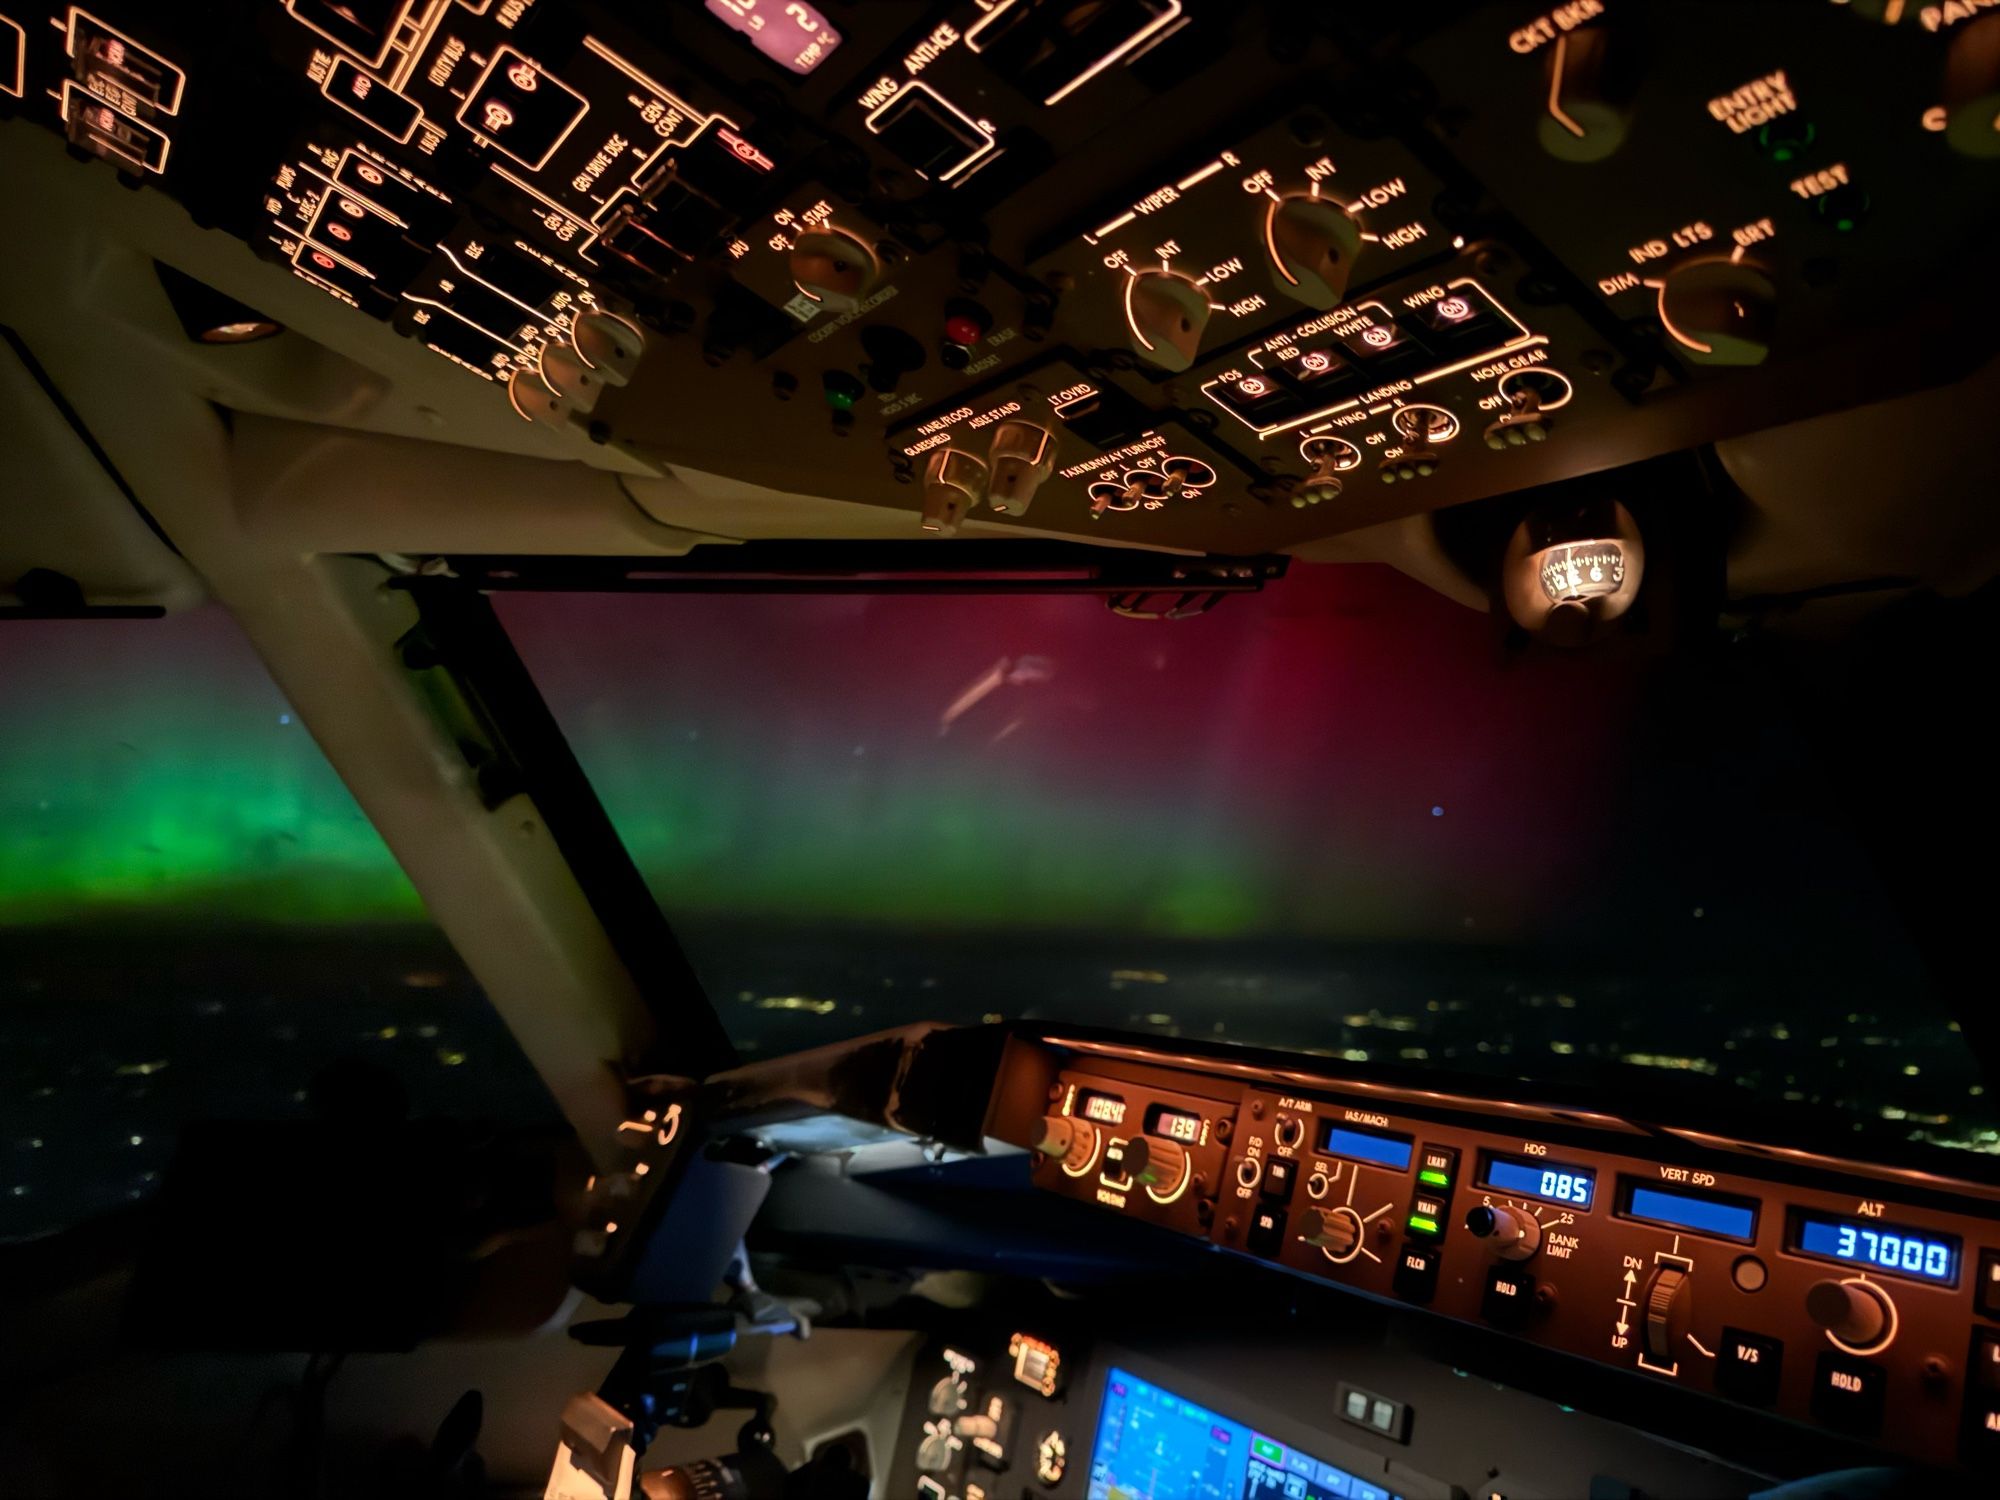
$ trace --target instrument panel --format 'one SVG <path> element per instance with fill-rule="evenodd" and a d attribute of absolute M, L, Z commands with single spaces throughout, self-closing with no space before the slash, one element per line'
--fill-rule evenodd
<path fill-rule="evenodd" d="M 1858 1441 L 1926 1464 L 2000 1467 L 2000 1193 L 1988 1187 L 1766 1148 L 1700 1132 L 1646 1130 L 1614 1117 L 1331 1080 L 1109 1042 L 1060 1042 L 1011 1054 L 994 1133 L 1032 1148 L 1037 1186 L 1310 1278 Z"/>
<path fill-rule="evenodd" d="M 908 512 L 912 534 L 1016 528 L 1235 555 L 1282 549 L 1401 516 L 1530 488 L 1955 376 L 1993 346 L 1982 256 L 2000 213 L 2000 17 L 1980 6 L 1612 0 L 1362 8 L 1165 0 L 620 4 L 607 0 L 227 0 L 205 7 L 0 0 L 0 110 L 61 132 L 75 154 L 170 195 L 350 311 L 391 325 L 438 355 L 441 379 L 482 380 L 520 416 L 646 459 Z"/>

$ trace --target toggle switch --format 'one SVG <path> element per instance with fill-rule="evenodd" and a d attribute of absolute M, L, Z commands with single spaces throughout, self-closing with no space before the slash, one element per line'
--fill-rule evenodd
<path fill-rule="evenodd" d="M 1556 159 L 1578 163 L 1599 162 L 1622 147 L 1631 123 L 1629 82 L 1615 68 L 1613 36 L 1605 27 L 1580 28 L 1558 36 L 1544 54 L 1545 104 L 1537 129 L 1542 148 Z"/>

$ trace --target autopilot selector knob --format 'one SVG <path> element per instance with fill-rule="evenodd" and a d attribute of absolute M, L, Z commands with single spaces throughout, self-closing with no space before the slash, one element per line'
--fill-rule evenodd
<path fill-rule="evenodd" d="M 1277 290 L 1316 310 L 1330 310 L 1342 301 L 1361 245 L 1361 226 L 1347 210 L 1334 200 L 1300 192 L 1269 203 L 1266 219 L 1266 240 Z"/>
<path fill-rule="evenodd" d="M 1806 1314 L 1835 1341 L 1855 1352 L 1867 1353 L 1885 1346 L 1893 1335 L 1895 1311 L 1885 1292 L 1872 1283 L 1856 1279 L 1844 1280 L 1827 1279 L 1817 1282 L 1807 1291 Z"/>
<path fill-rule="evenodd" d="M 1540 1223 L 1530 1214 L 1514 1206 L 1481 1204 L 1472 1208 L 1465 1218 L 1466 1227 L 1476 1237 L 1486 1240 L 1499 1258 L 1507 1260 L 1526 1260 L 1535 1254 L 1541 1246 L 1542 1230 Z"/>
<path fill-rule="evenodd" d="M 1069 1172 L 1080 1173 L 1087 1169 L 1098 1153 L 1099 1143 L 1097 1127 L 1091 1122 L 1067 1116 L 1047 1116 L 1043 1118 L 1042 1131 L 1036 1145 L 1037 1152 L 1058 1160 Z"/>
<path fill-rule="evenodd" d="M 1658 1364 L 1670 1365 L 1676 1360 L 1675 1349 L 1687 1331 L 1690 1314 L 1689 1271 L 1685 1266 L 1660 1265 L 1647 1285 L 1643 1321 L 1644 1345 L 1647 1357 Z"/>
<path fill-rule="evenodd" d="M 1298 1236 L 1307 1243 L 1323 1250 L 1329 1257 L 1337 1260 L 1351 1253 L 1358 1245 L 1360 1234 L 1360 1220 L 1350 1209 L 1338 1208 L 1330 1210 L 1308 1209 L 1302 1213 L 1298 1222 Z"/>
<path fill-rule="evenodd" d="M 1187 277 L 1168 271 L 1151 271 L 1128 275 L 1125 291 L 1125 309 L 1135 351 L 1150 364 L 1175 373 L 1188 369 L 1194 362 L 1211 310 L 1206 292 Z"/>

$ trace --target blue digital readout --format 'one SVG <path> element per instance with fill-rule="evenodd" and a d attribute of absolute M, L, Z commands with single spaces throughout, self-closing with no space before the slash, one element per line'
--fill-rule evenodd
<path fill-rule="evenodd" d="M 1698 1194 L 1633 1185 L 1627 1211 L 1630 1217 L 1701 1234 L 1712 1235 L 1750 1243 L 1755 1239 L 1755 1208 L 1745 1203 Z"/>
<path fill-rule="evenodd" d="M 1500 1191 L 1582 1209 L 1590 1208 L 1594 1190 L 1594 1171 L 1588 1168 L 1535 1159 L 1521 1159 L 1495 1156 L 1488 1159 L 1481 1185 Z"/>
<path fill-rule="evenodd" d="M 1956 1285 L 1960 1245 L 1957 1239 L 1879 1223 L 1824 1219 L 1800 1215 L 1794 1222 L 1793 1248 L 1803 1254 L 1943 1285 Z"/>
<path fill-rule="evenodd" d="M 1307 1500 L 1400 1500 L 1397 1496 L 1358 1475 L 1315 1458 L 1126 1371 L 1114 1367 L 1107 1376 L 1086 1492 L 1087 1500 Z"/>
<path fill-rule="evenodd" d="M 1371 1133 L 1342 1127 L 1323 1121 L 1318 1149 L 1324 1154 L 1350 1158 L 1398 1171 L 1408 1170 L 1413 1158 L 1413 1141 L 1407 1136 Z"/>

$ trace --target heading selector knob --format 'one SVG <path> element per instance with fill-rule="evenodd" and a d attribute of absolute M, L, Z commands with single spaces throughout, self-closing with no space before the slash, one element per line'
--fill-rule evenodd
<path fill-rule="evenodd" d="M 1359 222 L 1336 201 L 1307 194 L 1294 194 L 1270 203 L 1266 217 L 1266 241 L 1278 290 L 1309 307 L 1323 311 L 1337 306 L 1344 296 L 1361 243 Z"/>
<path fill-rule="evenodd" d="M 1088 1168 L 1098 1152 L 1098 1131 L 1091 1122 L 1064 1116 L 1045 1116 L 1042 1123 L 1042 1133 L 1036 1144 L 1036 1150 L 1059 1161 L 1067 1171 L 1077 1175 Z"/>
<path fill-rule="evenodd" d="M 1820 1280 L 1807 1291 L 1806 1313 L 1838 1343 L 1860 1353 L 1871 1352 L 1887 1345 L 1894 1332 L 1894 1310 L 1885 1293 L 1871 1283 L 1856 1280 Z"/>
<path fill-rule="evenodd" d="M 1512 1206 L 1482 1204 L 1471 1209 L 1466 1216 L 1466 1227 L 1476 1237 L 1489 1240 L 1500 1259 L 1525 1260 L 1535 1254 L 1541 1245 L 1542 1226 L 1532 1215 Z"/>
<path fill-rule="evenodd" d="M 1150 271 L 1127 276 L 1124 305 L 1135 351 L 1146 361 L 1170 372 L 1182 372 L 1192 366 L 1211 310 L 1206 292 L 1187 277 L 1168 271 Z"/>

